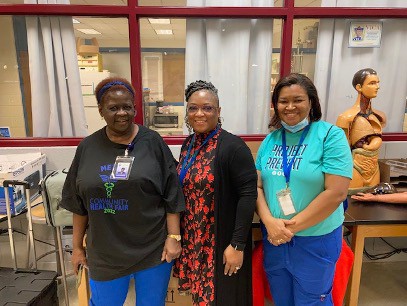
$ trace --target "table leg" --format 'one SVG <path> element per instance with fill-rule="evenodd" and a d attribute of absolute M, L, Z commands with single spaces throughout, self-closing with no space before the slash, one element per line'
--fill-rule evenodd
<path fill-rule="evenodd" d="M 357 306 L 358 304 L 359 291 L 360 285 L 362 264 L 363 260 L 364 240 L 365 239 L 364 232 L 364 227 L 354 226 L 352 232 L 352 242 L 351 247 L 354 253 L 354 262 L 353 267 L 350 278 L 348 289 L 347 301 L 346 305 L 351 306 Z"/>

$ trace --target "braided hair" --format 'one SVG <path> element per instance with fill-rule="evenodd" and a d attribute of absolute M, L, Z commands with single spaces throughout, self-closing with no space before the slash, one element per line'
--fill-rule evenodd
<path fill-rule="evenodd" d="M 216 99 L 216 102 L 219 106 L 219 101 L 218 92 L 217 88 L 210 82 L 208 82 L 201 80 L 197 80 L 197 81 L 190 83 L 185 90 L 185 98 L 187 102 L 193 93 L 201 90 L 205 90 L 211 92 Z"/>
<path fill-rule="evenodd" d="M 216 87 L 210 82 L 208 82 L 201 80 L 197 80 L 197 81 L 190 83 L 185 90 L 185 98 L 186 102 L 188 102 L 192 94 L 198 91 L 204 90 L 209 92 L 212 94 L 215 99 L 217 106 L 219 106 L 219 102 L 218 91 Z M 193 130 L 188 120 L 188 116 L 186 113 L 184 120 L 190 134 L 191 134 Z M 218 126 L 221 127 L 222 125 L 222 119 L 220 116 L 218 119 Z"/>

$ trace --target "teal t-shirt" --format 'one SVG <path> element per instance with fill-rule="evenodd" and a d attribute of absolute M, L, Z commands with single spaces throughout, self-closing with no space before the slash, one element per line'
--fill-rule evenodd
<path fill-rule="evenodd" d="M 324 173 L 352 178 L 353 162 L 348 142 L 342 129 L 324 121 L 318 121 L 311 124 L 310 129 L 298 151 L 292 166 L 289 184 L 296 213 L 302 212 L 324 189 Z M 278 202 L 276 194 L 285 188 L 286 184 L 283 168 L 282 139 L 282 128 L 270 133 L 263 141 L 257 153 L 256 169 L 260 171 L 266 200 L 273 217 L 287 219 L 293 218 L 295 214 L 285 216 L 282 211 Z M 313 226 L 297 233 L 298 236 L 314 236 L 323 235 L 331 232 L 342 224 L 344 219 L 343 203 L 328 218 Z M 288 163 L 294 155 L 299 143 L 302 131 L 295 133 L 286 133 Z"/>

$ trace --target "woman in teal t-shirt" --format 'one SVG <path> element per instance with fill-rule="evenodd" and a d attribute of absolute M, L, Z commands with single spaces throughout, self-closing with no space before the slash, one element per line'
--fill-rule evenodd
<path fill-rule="evenodd" d="M 275 130 L 270 133 L 261 144 L 257 155 L 256 166 L 258 173 L 258 190 L 257 211 L 262 222 L 262 228 L 264 248 L 264 265 L 272 294 L 276 306 L 309 305 L 333 305 L 331 293 L 335 265 L 341 251 L 342 235 L 342 224 L 344 217 L 343 202 L 346 198 L 349 184 L 352 174 L 353 161 L 347 140 L 343 131 L 339 128 L 321 120 L 321 110 L 316 88 L 308 77 L 298 74 L 290 74 L 279 81 L 274 89 L 272 101 L 275 112 L 270 124 Z"/>

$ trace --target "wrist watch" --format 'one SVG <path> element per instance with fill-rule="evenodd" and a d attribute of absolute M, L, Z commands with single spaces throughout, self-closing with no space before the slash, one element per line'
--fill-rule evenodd
<path fill-rule="evenodd" d="M 181 240 L 181 235 L 172 234 L 168 234 L 167 236 L 168 238 L 172 238 L 176 240 L 178 242 L 182 241 Z"/>
<path fill-rule="evenodd" d="M 244 251 L 245 247 L 245 245 L 241 244 L 231 243 L 231 245 L 235 250 L 240 251 Z"/>

